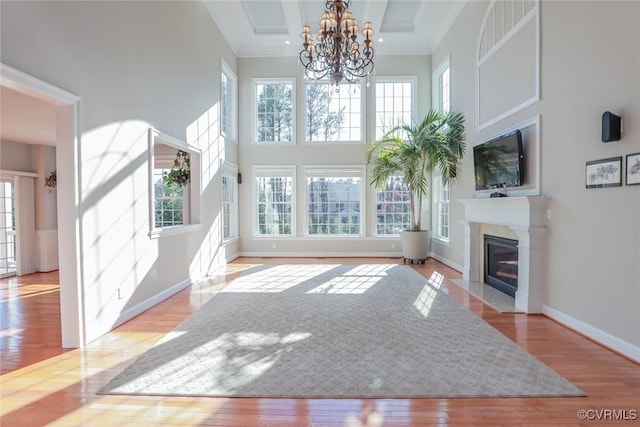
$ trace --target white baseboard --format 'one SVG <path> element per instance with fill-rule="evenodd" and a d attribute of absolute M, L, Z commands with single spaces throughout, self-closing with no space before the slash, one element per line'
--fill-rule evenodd
<path fill-rule="evenodd" d="M 635 361 L 640 363 L 640 347 L 634 345 L 597 328 L 548 306 L 544 304 L 543 309 L 543 314 L 572 329 L 590 338 L 604 346 L 609 348 Z"/>
<path fill-rule="evenodd" d="M 120 313 L 115 322 L 111 325 L 110 329 L 112 329 L 135 317 L 184 289 L 197 281 L 198 280 L 188 278 L 181 281 L 167 289 L 151 297 Z"/>
<path fill-rule="evenodd" d="M 402 258 L 402 252 L 376 252 L 372 253 L 368 252 L 272 252 L 274 251 L 264 252 L 257 251 L 255 252 L 240 252 L 238 256 L 251 257 L 265 257 L 269 258 L 286 257 L 302 257 L 300 258 L 308 257 L 321 258 L 344 257 L 348 258 L 357 257 L 363 257 L 378 258 L 382 257 Z"/>
<path fill-rule="evenodd" d="M 463 268 L 462 266 L 447 259 L 437 254 L 430 252 L 429 256 L 444 264 L 453 269 L 459 272 L 462 272 Z"/>

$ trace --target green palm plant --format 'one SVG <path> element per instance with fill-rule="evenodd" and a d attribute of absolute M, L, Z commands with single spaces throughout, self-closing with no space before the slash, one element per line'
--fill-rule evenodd
<path fill-rule="evenodd" d="M 442 174 L 443 184 L 452 182 L 457 178 L 459 163 L 466 149 L 465 139 L 464 116 L 458 112 L 444 112 L 431 109 L 420 122 L 409 124 L 400 124 L 387 131 L 380 140 L 374 142 L 367 151 L 367 163 L 371 168 L 371 184 L 382 190 L 388 179 L 393 176 L 402 175 L 410 194 L 410 222 L 412 231 L 421 231 L 422 207 L 423 199 L 428 192 L 432 172 L 437 168 Z"/>

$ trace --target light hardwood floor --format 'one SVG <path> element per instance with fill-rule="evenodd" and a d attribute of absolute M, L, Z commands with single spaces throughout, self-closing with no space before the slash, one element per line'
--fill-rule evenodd
<path fill-rule="evenodd" d="M 191 286 L 80 350 L 61 349 L 58 280 L 57 272 L 0 280 L 0 427 L 34 426 L 197 426 L 355 426 L 371 408 L 382 416 L 385 426 L 457 426 L 602 425 L 618 417 L 620 425 L 640 425 L 640 366 L 541 315 L 501 314 L 452 283 L 451 279 L 461 278 L 459 273 L 431 259 L 426 264 L 412 267 L 428 278 L 434 270 L 444 275 L 449 294 L 587 393 L 587 397 L 555 398 L 447 399 L 273 399 L 148 397 L 95 395 L 96 391 L 152 345 L 210 299 L 218 290 L 248 267 L 258 264 L 306 263 L 388 263 L 401 264 L 401 260 L 388 258 L 278 259 L 239 258 L 228 266 L 226 275 Z M 584 409 L 590 419 L 582 420 L 577 415 Z"/>

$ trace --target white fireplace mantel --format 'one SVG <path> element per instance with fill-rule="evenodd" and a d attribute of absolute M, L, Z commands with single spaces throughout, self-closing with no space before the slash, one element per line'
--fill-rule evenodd
<path fill-rule="evenodd" d="M 545 298 L 547 274 L 547 231 L 546 222 L 548 202 L 549 198 L 545 196 L 525 196 L 521 197 L 508 197 L 477 199 L 459 199 L 466 209 L 463 223 L 465 230 L 465 241 L 463 279 L 472 282 L 482 281 L 484 267 L 480 265 L 480 256 L 481 244 L 483 237 L 480 232 L 480 224 L 491 224 L 507 226 L 518 235 L 518 289 L 516 293 L 515 302 L 516 309 L 529 313 L 541 313 Z"/>

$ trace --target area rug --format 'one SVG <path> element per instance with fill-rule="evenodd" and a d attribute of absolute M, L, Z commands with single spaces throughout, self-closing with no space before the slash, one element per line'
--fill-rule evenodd
<path fill-rule="evenodd" d="M 248 271 L 234 281 L 101 389 L 99 394 L 320 398 L 366 398 L 584 396 L 583 392 L 494 328 L 451 298 L 440 287 L 444 278 L 436 273 L 428 280 L 405 265 L 304 265 L 260 266 Z"/>

